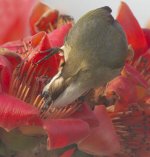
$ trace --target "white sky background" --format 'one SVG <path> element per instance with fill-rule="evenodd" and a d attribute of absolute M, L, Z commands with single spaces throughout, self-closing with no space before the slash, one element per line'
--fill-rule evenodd
<path fill-rule="evenodd" d="M 113 11 L 112 13 L 115 17 L 116 16 L 119 4 L 120 4 L 120 0 L 43 0 L 43 2 L 44 2 L 50 6 L 51 8 L 55 8 L 59 10 L 62 13 L 68 14 L 75 18 L 76 21 L 81 15 L 82 15 L 88 11 L 99 7 L 105 6 L 107 5 L 111 7 Z M 148 20 L 150 20 L 150 0 L 124 0 L 130 7 L 132 11 L 133 11 L 135 16 L 138 20 L 141 26 L 145 26 Z"/>

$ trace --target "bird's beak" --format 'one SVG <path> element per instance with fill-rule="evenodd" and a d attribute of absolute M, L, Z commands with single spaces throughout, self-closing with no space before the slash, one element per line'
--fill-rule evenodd
<path fill-rule="evenodd" d="M 40 53 L 50 53 L 44 57 L 35 64 L 39 64 L 45 60 L 46 60 L 57 53 L 62 52 L 64 51 L 60 48 L 56 47 L 55 48 L 51 48 L 43 51 L 40 51 Z"/>

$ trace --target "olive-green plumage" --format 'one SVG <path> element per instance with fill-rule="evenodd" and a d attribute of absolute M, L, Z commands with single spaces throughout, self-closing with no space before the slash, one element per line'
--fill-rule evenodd
<path fill-rule="evenodd" d="M 106 6 L 89 12 L 80 18 L 78 22 L 74 26 L 69 33 L 67 37 L 63 48 L 64 52 L 65 63 L 61 70 L 51 81 L 51 82 L 44 87 L 43 93 L 45 92 L 48 96 L 46 103 L 48 103 L 55 107 L 59 107 L 67 105 L 92 88 L 103 85 L 118 75 L 124 64 L 128 53 L 128 47 L 125 35 L 121 27 L 116 20 L 112 17 L 110 8 Z"/>

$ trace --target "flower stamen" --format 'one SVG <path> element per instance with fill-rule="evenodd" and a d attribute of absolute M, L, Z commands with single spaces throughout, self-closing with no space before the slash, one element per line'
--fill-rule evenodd
<path fill-rule="evenodd" d="M 148 114 L 147 108 L 149 108 L 150 106 L 149 104 L 132 104 L 132 105 L 122 112 L 113 113 L 111 116 L 112 117 L 112 121 L 116 129 L 117 134 L 120 139 L 120 144 L 121 142 L 122 148 L 121 153 L 125 154 L 129 156 L 133 155 L 134 154 L 138 156 L 137 154 L 139 149 L 142 150 L 146 151 L 150 150 L 150 144 L 149 140 L 150 136 L 149 135 L 150 129 L 149 120 L 150 122 L 150 117 Z"/>
<path fill-rule="evenodd" d="M 11 83 L 9 91 L 9 94 L 14 96 L 36 107 L 40 112 L 41 119 L 42 118 L 48 118 L 46 117 L 54 118 L 67 117 L 77 110 L 81 105 L 81 103 L 77 101 L 71 104 L 64 107 L 59 108 L 51 107 L 51 105 L 47 108 L 45 108 L 45 101 L 43 97 L 41 95 L 43 88 L 45 85 L 46 81 L 48 78 L 46 74 L 47 74 L 48 70 L 47 68 L 46 71 L 44 66 L 40 67 L 38 65 L 31 63 L 27 61 L 24 61 L 22 64 L 18 65 L 14 71 L 12 76 Z"/>

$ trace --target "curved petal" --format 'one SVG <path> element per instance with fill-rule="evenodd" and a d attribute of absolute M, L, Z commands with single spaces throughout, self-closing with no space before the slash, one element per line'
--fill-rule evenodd
<path fill-rule="evenodd" d="M 30 125 L 33 124 L 39 120 L 39 113 L 37 109 L 30 105 L 12 96 L 5 94 L 0 94 L 0 127 L 4 128 L 5 130 L 10 131 L 12 129 L 20 126 L 29 125 L 30 122 Z"/>
<path fill-rule="evenodd" d="M 9 50 L 4 48 L 0 48 L 0 55 L 1 55 L 7 58 L 7 59 L 11 64 L 13 71 L 14 69 L 22 60 L 21 56 L 18 54 Z"/>
<path fill-rule="evenodd" d="M 119 10 L 117 18 L 118 22 L 120 23 L 124 30 L 127 36 L 128 42 L 128 43 L 132 45 L 133 49 L 135 50 L 135 59 L 136 59 L 147 50 L 148 46 L 143 32 L 139 24 L 134 16 L 132 12 L 128 6 L 125 2 L 121 2 L 120 10 Z"/>
<path fill-rule="evenodd" d="M 46 32 L 42 31 L 36 34 L 31 37 L 30 42 L 33 48 L 37 48 L 35 49 L 43 51 L 48 49 L 51 48 L 51 45 L 50 45 L 48 37 Z"/>
<path fill-rule="evenodd" d="M 108 83 L 108 86 L 106 88 L 106 92 L 105 90 L 106 96 L 110 96 L 112 92 L 112 96 L 114 92 L 118 95 L 116 96 L 119 96 L 119 100 L 121 100 L 125 102 L 127 105 L 130 101 L 130 103 L 136 102 L 137 98 L 135 97 L 137 96 L 136 93 L 135 84 L 132 83 L 128 78 L 121 76 L 118 77 Z"/>
<path fill-rule="evenodd" d="M 53 56 L 43 62 L 39 63 L 37 67 L 37 73 L 35 72 L 36 77 L 39 71 L 40 73 L 41 71 L 41 77 L 43 73 L 46 77 L 46 75 L 50 77 L 53 77 L 56 73 L 58 70 L 58 64 L 56 56 Z M 31 59 L 29 63 L 31 64 L 29 66 L 35 63 L 36 63 L 41 59 L 47 55 L 48 53 L 41 54 L 39 53 L 37 54 Z"/>
<path fill-rule="evenodd" d="M 58 64 L 56 56 L 53 56 L 43 62 L 39 63 L 36 70 L 35 75 L 36 77 L 38 74 L 38 72 L 41 72 L 41 77 L 44 73 L 45 77 L 47 75 L 49 77 L 53 77 L 56 73 L 58 70 Z M 27 68 L 31 65 L 35 63 L 35 64 L 49 53 L 43 53 L 45 54 L 41 53 L 37 53 L 30 61 L 27 67 Z"/>
<path fill-rule="evenodd" d="M 149 85 L 149 81 L 150 75 L 149 76 L 150 66 L 150 49 L 148 49 L 145 54 L 142 55 L 139 59 L 139 61 L 138 59 L 136 63 L 135 61 L 135 65 L 134 65 L 137 71 L 141 73 L 143 79 L 144 78 L 146 80 L 148 85 Z M 146 87 L 147 87 L 147 86 L 145 83 Z"/>
<path fill-rule="evenodd" d="M 33 50 L 29 51 L 28 62 L 26 64 L 26 68 L 24 68 L 24 71 L 26 71 L 30 68 L 29 67 L 33 65 L 33 64 L 36 65 L 36 70 L 35 75 L 37 76 L 40 71 L 41 73 L 50 77 L 54 76 L 57 73 L 59 64 L 58 62 L 58 58 L 54 55 L 45 60 L 44 60 L 37 64 L 38 61 L 42 59 L 50 53 L 48 52 L 44 52 L 44 50 L 47 50 L 51 48 L 51 47 L 47 34 L 44 32 L 40 32 L 38 33 L 30 38 L 31 39 L 27 39 L 28 42 L 29 40 L 33 48 Z"/>
<path fill-rule="evenodd" d="M 149 48 L 150 48 L 150 29 L 143 29 L 144 34 Z"/>
<path fill-rule="evenodd" d="M 124 67 L 123 72 L 122 70 L 122 75 L 129 78 L 134 84 L 138 84 L 144 87 L 144 88 L 148 88 L 148 84 L 146 80 L 145 82 L 144 76 L 139 73 L 141 72 L 139 72 L 132 66 L 128 64 L 127 63 Z M 144 57 L 146 55 L 145 53 Z M 144 66 L 143 68 L 145 68 Z"/>
<path fill-rule="evenodd" d="M 47 36 L 47 34 L 43 32 L 41 32 L 33 36 L 31 42 L 34 46 L 38 45 L 37 51 L 36 51 L 29 56 L 29 65 L 30 63 L 31 62 L 35 64 L 36 63 L 41 59 L 47 55 L 48 55 L 49 52 L 39 52 L 50 48 L 57 47 L 59 47 L 63 45 L 64 43 L 64 39 L 68 32 L 72 26 L 72 24 L 70 23 L 64 25 L 58 29 L 55 30 Z M 53 56 L 52 56 L 43 62 L 40 62 L 43 64 L 38 64 L 38 69 L 40 69 L 40 67 L 44 67 L 44 70 L 48 70 L 47 71 L 47 75 L 50 77 L 55 76 L 53 75 L 57 72 L 60 60 L 60 56 L 57 54 Z M 46 69 L 45 68 L 46 66 Z"/>
<path fill-rule="evenodd" d="M 35 22 L 36 24 L 37 20 L 39 20 L 43 13 L 47 11 L 49 8 L 48 6 L 40 2 L 38 2 L 36 6 L 34 8 L 30 17 L 30 25 L 31 33 L 34 34 L 36 33 L 35 26 Z"/>
<path fill-rule="evenodd" d="M 68 23 L 64 25 L 59 28 L 55 29 L 54 31 L 49 34 L 48 35 L 51 47 L 59 47 L 63 46 L 65 39 L 65 38 L 69 32 L 70 28 L 71 30 L 72 24 L 73 23 Z M 61 59 L 60 55 L 57 54 L 55 55 L 56 57 L 59 64 Z"/>
<path fill-rule="evenodd" d="M 34 5 L 36 1 L 37 0 L 24 0 L 20 1 L 16 0 L 4 0 L 6 1 L 1 0 L 0 3 L 0 11 L 1 9 L 0 16 L 1 18 L 0 23 L 1 27 L 0 31 L 0 35 L 1 39 L 0 40 L 0 44 L 2 44 L 8 41 L 15 40 L 23 37 L 28 34 L 28 24 L 29 16 Z"/>
<path fill-rule="evenodd" d="M 55 25 L 57 21 L 58 16 L 58 12 L 57 10 L 53 10 L 51 9 L 46 5 L 40 2 L 35 6 L 35 7 L 30 18 L 30 22 L 31 30 L 32 34 L 34 34 L 40 31 L 44 31 L 47 32 L 54 31 L 52 30 L 56 27 Z"/>
<path fill-rule="evenodd" d="M 61 47 L 64 43 L 65 38 L 72 26 L 72 24 L 70 23 L 68 23 L 62 26 L 63 27 L 58 28 L 48 35 L 50 41 L 51 47 Z"/>
<path fill-rule="evenodd" d="M 0 82 L 2 89 L 3 92 L 8 92 L 9 87 L 10 83 L 10 81 L 12 73 L 12 67 L 10 66 L 12 66 L 8 60 L 7 59 L 7 58 L 1 55 L 0 56 Z"/>
<path fill-rule="evenodd" d="M 81 108 L 71 115 L 70 118 L 82 119 L 84 121 L 88 123 L 90 127 L 97 127 L 99 124 L 99 122 L 97 118 L 93 112 L 87 104 L 83 104 Z"/>
<path fill-rule="evenodd" d="M 81 150 L 90 154 L 102 156 L 112 155 L 113 154 L 119 152 L 120 148 L 119 140 L 117 136 L 113 126 L 110 118 L 104 106 L 101 105 L 101 106 L 96 107 L 94 111 L 96 115 L 99 120 L 100 125 L 99 126 L 99 127 L 92 129 L 88 137 L 78 143 L 78 148 Z"/>
<path fill-rule="evenodd" d="M 63 147 L 73 143 L 77 142 L 87 136 L 89 132 L 89 127 L 87 123 L 79 119 L 73 119 L 69 118 L 71 119 L 54 119 L 56 120 L 50 119 L 43 122 L 43 126 L 46 131 L 48 135 L 48 149 L 54 149 Z"/>
<path fill-rule="evenodd" d="M 56 10 L 52 10 L 50 9 L 44 13 L 38 20 L 35 24 L 36 29 L 37 33 L 39 31 L 44 31 L 48 33 L 52 31 L 56 28 L 56 24 L 58 16 L 58 11 Z"/>
<path fill-rule="evenodd" d="M 23 44 L 21 40 L 15 40 L 17 41 L 13 41 L 7 42 L 0 46 L 3 48 L 6 48 L 11 51 L 16 52 L 18 52 L 19 49 L 23 47 Z"/>

